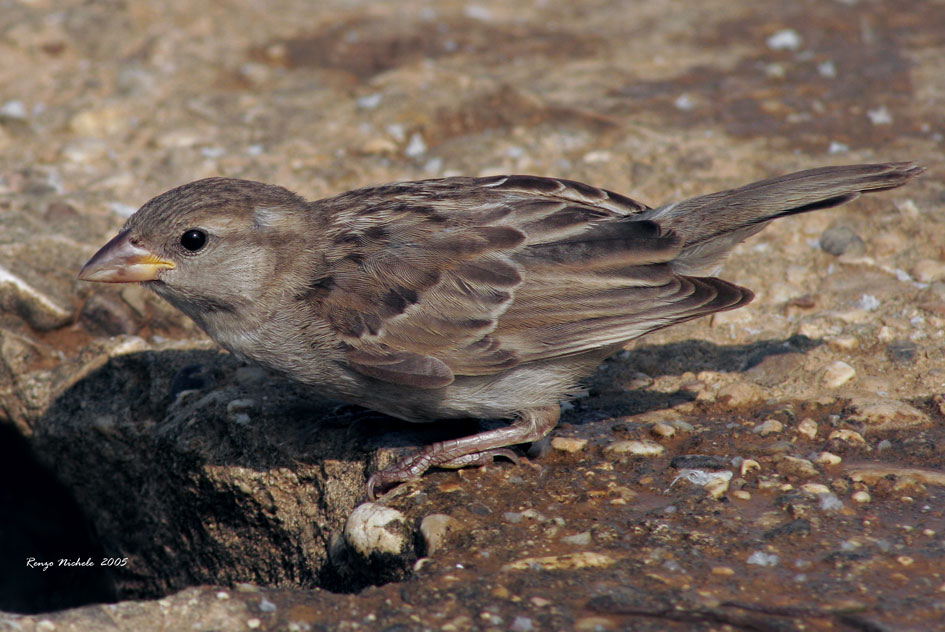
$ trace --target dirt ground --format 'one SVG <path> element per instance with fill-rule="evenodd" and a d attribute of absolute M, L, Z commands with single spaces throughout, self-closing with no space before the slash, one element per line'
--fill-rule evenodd
<path fill-rule="evenodd" d="M 252 2 L 0 0 L 0 488 L 0 629 L 541 630 L 945 630 L 945 159 L 945 3 L 934 0 L 733 3 L 715 0 L 472 2 Z M 381 501 L 395 549 L 359 551 L 350 519 L 369 472 L 417 445 L 471 428 L 414 428 L 326 402 L 219 353 L 191 322 L 141 288 L 101 288 L 74 279 L 81 265 L 141 203 L 171 187 L 214 174 L 278 183 L 312 199 L 382 182 L 464 174 L 531 173 L 585 181 L 654 205 L 816 165 L 913 159 L 929 171 L 909 186 L 826 211 L 783 219 L 737 248 L 718 274 L 757 293 L 749 306 L 654 333 L 606 362 L 587 382 L 587 395 L 567 404 L 561 425 L 518 466 L 503 461 L 479 470 L 433 472 Z"/>

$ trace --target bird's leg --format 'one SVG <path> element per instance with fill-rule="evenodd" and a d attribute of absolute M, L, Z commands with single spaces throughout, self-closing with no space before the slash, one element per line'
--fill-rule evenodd
<path fill-rule="evenodd" d="M 378 472 L 371 476 L 367 484 L 368 497 L 373 500 L 375 487 L 383 487 L 416 479 L 431 467 L 456 468 L 485 464 L 497 456 L 504 456 L 518 463 L 518 457 L 506 446 L 540 440 L 553 429 L 560 417 L 560 407 L 556 405 L 529 409 L 523 412 L 508 426 L 457 439 L 434 443 L 423 448 L 413 455 L 388 468 Z"/>

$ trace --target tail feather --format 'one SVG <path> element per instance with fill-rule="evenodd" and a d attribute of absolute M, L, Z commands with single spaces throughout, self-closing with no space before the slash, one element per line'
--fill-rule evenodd
<path fill-rule="evenodd" d="M 665 230 L 671 231 L 681 237 L 684 247 L 672 266 L 680 273 L 694 273 L 715 264 L 740 242 L 760 230 L 769 222 L 777 218 L 840 205 L 856 199 L 862 194 L 899 187 L 924 172 L 924 168 L 911 162 L 898 162 L 821 168 L 798 172 L 757 182 L 738 188 L 693 198 L 642 213 L 639 218 L 655 221 Z"/>

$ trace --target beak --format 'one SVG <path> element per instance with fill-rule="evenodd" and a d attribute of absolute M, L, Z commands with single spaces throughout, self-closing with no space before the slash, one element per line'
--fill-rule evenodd
<path fill-rule="evenodd" d="M 97 252 L 83 267 L 78 276 L 79 280 L 114 283 L 141 282 L 155 280 L 163 269 L 172 269 L 177 266 L 174 262 L 160 258 L 150 251 L 132 243 L 128 230 L 119 233 Z"/>

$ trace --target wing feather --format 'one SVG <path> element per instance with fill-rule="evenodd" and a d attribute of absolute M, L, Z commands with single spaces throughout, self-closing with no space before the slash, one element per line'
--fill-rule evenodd
<path fill-rule="evenodd" d="M 349 365 L 358 372 L 383 381 L 419 388 L 442 388 L 460 375 L 489 375 L 526 362 L 611 348 L 657 328 L 750 301 L 749 291 L 717 279 L 688 277 L 673 273 L 671 263 L 683 248 L 679 238 L 641 215 L 649 207 L 611 192 L 570 181 L 528 176 L 501 176 L 489 178 L 457 178 L 390 185 L 339 199 L 338 223 L 327 230 L 341 254 L 325 265 L 305 295 L 342 340 Z"/>

